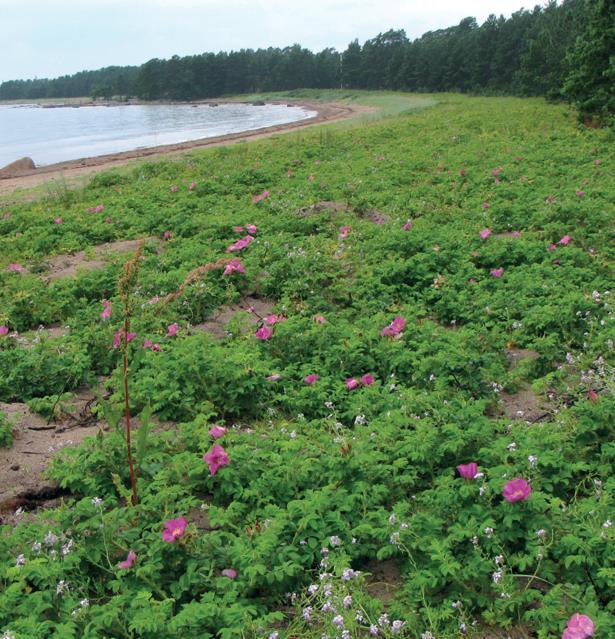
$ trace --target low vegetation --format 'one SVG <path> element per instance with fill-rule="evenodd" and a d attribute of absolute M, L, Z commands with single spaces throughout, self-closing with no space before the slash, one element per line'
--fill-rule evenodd
<path fill-rule="evenodd" d="M 102 376 L 107 393 L 96 405 L 104 431 L 55 457 L 49 475 L 70 493 L 60 508 L 18 515 L 21 523 L 0 528 L 0 633 L 16 639 L 69 638 L 395 637 L 442 639 L 464 636 L 608 637 L 615 633 L 613 583 L 613 383 L 612 246 L 608 241 L 615 194 L 613 138 L 608 129 L 579 131 L 572 115 L 539 99 L 443 97 L 433 107 L 343 129 L 321 128 L 98 175 L 82 190 L 2 208 L 0 216 L 0 402 L 25 402 L 53 418 L 55 406 L 72 392 Z M 144 238 L 136 258 L 111 250 L 102 260 L 95 247 Z M 51 277 L 60 256 L 83 251 L 83 262 L 66 277 Z M 136 482 L 133 492 L 127 454 L 125 401 L 133 421 L 131 453 Z M 59 336 L 36 330 L 38 325 L 70 327 Z"/>

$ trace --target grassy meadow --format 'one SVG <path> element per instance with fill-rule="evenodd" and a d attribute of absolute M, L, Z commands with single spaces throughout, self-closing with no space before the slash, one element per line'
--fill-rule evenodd
<path fill-rule="evenodd" d="M 615 195 L 615 144 L 610 131 L 578 128 L 574 114 L 541 99 L 479 98 L 445 94 L 427 100 L 406 94 L 295 92 L 290 96 L 355 101 L 380 108 L 377 116 L 100 173 L 77 189 L 56 188 L 34 201 L 7 202 L 0 210 L 0 403 L 27 403 L 32 411 L 53 417 L 78 389 L 102 382 L 93 410 L 102 423 L 99 435 L 56 455 L 48 475 L 68 492 L 61 506 L 17 517 L 19 525 L 0 525 L 0 633 L 16 639 L 301 638 L 403 637 L 429 639 L 512 637 L 559 638 L 575 612 L 591 618 L 597 639 L 615 635 L 613 376 L 613 226 Z M 133 505 L 124 425 L 124 353 L 131 415 L 138 418 L 131 438 L 138 502 Z M 0 446 L 11 446 L 11 419 L 0 413 Z M 141 252 L 125 267 L 132 254 L 116 242 L 143 239 Z M 38 326 L 63 328 L 51 336 Z"/>

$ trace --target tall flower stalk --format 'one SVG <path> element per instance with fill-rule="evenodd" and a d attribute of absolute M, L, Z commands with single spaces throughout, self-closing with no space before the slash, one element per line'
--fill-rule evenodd
<path fill-rule="evenodd" d="M 133 308 L 132 292 L 135 286 L 138 273 L 138 267 L 144 244 L 140 243 L 132 258 L 124 264 L 123 271 L 118 283 L 119 292 L 123 306 L 123 332 L 121 339 L 123 374 L 124 406 L 127 452 L 127 456 L 132 492 L 131 504 L 136 505 L 138 501 L 137 485 L 132 452 L 131 429 L 131 422 L 128 377 L 128 343 L 132 338 L 130 334 L 130 320 Z"/>

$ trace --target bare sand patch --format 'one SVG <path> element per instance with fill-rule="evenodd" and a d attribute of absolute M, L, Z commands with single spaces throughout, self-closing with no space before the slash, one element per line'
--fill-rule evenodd
<path fill-rule="evenodd" d="M 201 332 L 205 332 L 218 339 L 222 339 L 227 336 L 227 324 L 236 317 L 237 313 L 248 313 L 245 317 L 245 330 L 257 325 L 264 317 L 272 313 L 275 305 L 273 301 L 248 296 L 244 298 L 236 304 L 223 306 L 217 309 L 207 321 L 192 326 L 192 331 Z"/>

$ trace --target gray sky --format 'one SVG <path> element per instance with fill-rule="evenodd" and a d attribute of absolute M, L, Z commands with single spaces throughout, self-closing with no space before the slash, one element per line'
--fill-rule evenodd
<path fill-rule="evenodd" d="M 343 50 L 352 39 L 358 38 L 361 42 L 391 28 L 403 28 L 411 39 L 427 31 L 457 24 L 463 17 L 474 16 L 481 23 L 490 13 L 508 15 L 524 6 L 523 0 L 157 0 L 0 0 L 0 40 L 3 54 L 0 58 L 0 82 L 11 79 L 50 77 L 113 65 L 140 64 L 154 57 L 167 58 L 175 54 L 182 55 L 273 46 L 285 46 L 298 43 L 314 51 L 330 46 Z M 537 1 L 529 3 L 525 7 L 532 8 Z"/>

